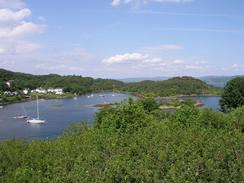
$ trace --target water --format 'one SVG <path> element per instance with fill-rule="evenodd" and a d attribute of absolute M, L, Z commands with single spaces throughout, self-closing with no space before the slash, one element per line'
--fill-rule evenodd
<path fill-rule="evenodd" d="M 94 94 L 94 97 L 82 96 L 75 99 L 63 99 L 43 100 L 39 100 L 40 115 L 40 119 L 45 119 L 47 122 L 44 124 L 28 124 L 25 119 L 13 119 L 14 116 L 22 115 L 26 112 L 30 117 L 36 117 L 36 101 L 31 101 L 23 103 L 13 104 L 5 106 L 3 109 L 0 109 L 0 140 L 11 139 L 15 138 L 32 139 L 43 139 L 56 137 L 62 134 L 63 130 L 68 127 L 73 123 L 77 123 L 82 121 L 86 121 L 88 123 L 92 123 L 93 118 L 95 113 L 99 111 L 99 109 L 93 105 L 100 104 L 105 102 L 110 103 L 114 103 L 128 98 L 128 95 L 124 94 L 117 94 L 113 97 L 111 93 L 103 93 L 104 97 L 98 96 L 101 94 Z"/>
<path fill-rule="evenodd" d="M 205 105 L 200 108 L 210 108 L 214 110 L 218 110 L 220 109 L 219 102 L 219 101 L 221 97 L 215 96 L 186 96 L 182 97 L 179 98 L 183 99 L 192 99 L 194 101 L 198 101 L 204 104 Z"/>
<path fill-rule="evenodd" d="M 14 119 L 13 116 L 23 115 L 25 110 L 30 117 L 36 117 L 36 101 L 31 101 L 23 103 L 13 104 L 5 106 L 3 109 L 0 109 L 0 140 L 11 139 L 15 138 L 32 139 L 43 139 L 56 137 L 62 134 L 64 129 L 68 127 L 73 123 L 77 123 L 83 121 L 92 124 L 93 119 L 95 113 L 99 111 L 99 109 L 93 105 L 104 103 L 104 102 L 111 103 L 117 102 L 129 97 L 125 94 L 117 94 L 113 97 L 111 93 L 105 93 L 103 98 L 98 95 L 100 94 L 94 94 L 94 97 L 89 98 L 85 96 L 78 97 L 76 100 L 72 98 L 70 99 L 43 100 L 39 100 L 40 116 L 41 119 L 44 119 L 48 122 L 42 125 L 38 124 L 27 124 L 25 119 Z M 190 98 L 196 101 L 199 101 L 205 104 L 202 108 L 211 108 L 215 110 L 219 110 L 219 101 L 220 97 L 205 96 L 203 97 L 181 97 L 185 99 Z"/>

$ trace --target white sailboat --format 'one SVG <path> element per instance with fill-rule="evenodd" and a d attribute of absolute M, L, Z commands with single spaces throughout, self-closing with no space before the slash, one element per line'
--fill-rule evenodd
<path fill-rule="evenodd" d="M 37 118 L 29 119 L 28 118 L 27 123 L 38 124 L 42 124 L 46 122 L 45 120 L 41 120 L 39 117 L 39 106 L 38 95 L 37 98 Z"/>

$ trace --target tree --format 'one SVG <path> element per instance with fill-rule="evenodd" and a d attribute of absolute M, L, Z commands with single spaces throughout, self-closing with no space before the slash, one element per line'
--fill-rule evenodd
<path fill-rule="evenodd" d="M 141 101 L 141 102 L 143 106 L 145 111 L 150 112 L 154 110 L 159 109 L 159 104 L 157 104 L 157 102 L 152 98 L 147 98 Z"/>
<path fill-rule="evenodd" d="M 223 92 L 222 97 L 220 101 L 221 110 L 224 112 L 228 112 L 233 110 L 244 105 L 244 77 L 238 77 L 228 82 L 225 87 Z"/>

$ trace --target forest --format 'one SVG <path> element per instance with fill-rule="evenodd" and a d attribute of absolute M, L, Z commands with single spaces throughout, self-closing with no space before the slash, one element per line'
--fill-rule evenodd
<path fill-rule="evenodd" d="M 51 140 L 35 140 L 31 142 L 16 140 L 7 141 L 0 144 L 0 182 L 8 183 L 31 182 L 39 183 L 48 182 L 122 182 L 205 182 L 244 182 L 244 137 L 243 133 L 244 129 L 244 107 L 240 107 L 227 114 L 225 114 L 208 109 L 200 110 L 193 107 L 194 106 L 187 105 L 173 112 L 159 110 L 157 103 L 150 99 L 133 101 L 131 98 L 116 105 L 116 107 L 104 109 L 97 114 L 93 126 L 86 125 L 84 122 L 67 129 L 61 137 Z"/>
<path fill-rule="evenodd" d="M 134 83 L 129 83 L 122 88 L 122 91 L 127 91 L 141 95 L 151 97 L 156 97 L 158 96 L 163 97 L 167 96 L 186 95 L 220 95 L 221 93 L 221 89 L 208 85 L 204 82 L 198 79 L 191 77 L 183 76 L 185 77 L 176 77 L 161 81 L 145 81 Z"/>
<path fill-rule="evenodd" d="M 65 92 L 74 93 L 80 95 L 93 92 L 113 91 L 128 92 L 132 93 L 136 95 L 140 95 L 154 97 L 160 96 L 160 97 L 180 95 L 200 95 L 211 94 L 218 95 L 221 93 L 221 89 L 208 85 L 204 82 L 198 79 L 191 77 L 177 77 L 162 81 L 144 81 L 136 83 L 124 83 L 120 81 L 116 80 L 108 79 L 94 79 L 89 77 L 75 76 L 62 76 L 54 74 L 44 75 L 35 75 L 20 73 L 13 72 L 1 69 L 0 70 L 0 91 L 4 91 L 11 90 L 15 91 L 22 90 L 26 88 L 33 89 L 40 87 L 44 88 L 48 88 L 50 87 L 55 88 L 59 87 L 64 89 Z M 6 81 L 12 81 L 12 87 L 10 88 L 6 85 Z"/>
<path fill-rule="evenodd" d="M 107 90 L 111 90 L 115 88 L 119 87 L 123 85 L 123 83 L 119 81 L 108 79 L 94 79 L 89 77 L 75 76 L 62 76 L 54 74 L 44 75 L 34 75 L 22 73 L 8 71 L 3 69 L 0 69 L 0 91 L 5 91 L 9 90 L 16 91 L 26 89 L 24 88 L 35 89 L 40 87 L 45 88 L 63 88 L 65 92 L 75 93 L 79 95 L 92 92 L 97 92 Z M 12 81 L 12 86 L 10 89 L 5 83 L 8 81 Z"/>

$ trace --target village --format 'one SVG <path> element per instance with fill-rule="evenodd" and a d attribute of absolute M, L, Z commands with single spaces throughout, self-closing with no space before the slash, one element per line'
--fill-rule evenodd
<path fill-rule="evenodd" d="M 12 91 L 11 86 L 12 88 L 11 83 L 14 81 L 7 81 L 6 84 L 9 88 L 11 90 L 7 91 L 4 91 L 2 94 L 6 96 L 14 96 L 21 95 L 38 94 L 48 94 L 63 95 L 64 93 L 62 88 L 49 88 L 45 89 L 40 87 L 41 88 L 37 88 L 33 90 L 32 90 L 28 88 L 23 89 L 25 90 L 19 91 Z"/>
<path fill-rule="evenodd" d="M 14 89 L 13 85 L 12 87 L 13 80 L 10 80 L 5 83 L 8 88 L 7 90 L 0 92 L 0 104 L 2 105 L 16 102 L 28 100 L 38 95 L 39 96 L 42 98 L 47 98 L 45 99 L 52 98 L 63 98 L 68 96 L 68 94 L 65 94 L 63 90 L 63 88 L 44 88 L 40 87 L 35 89 L 26 88 L 22 90 Z"/>

